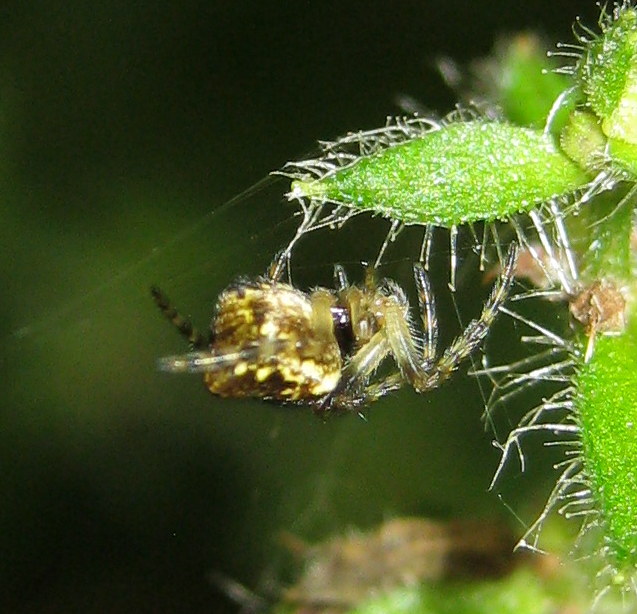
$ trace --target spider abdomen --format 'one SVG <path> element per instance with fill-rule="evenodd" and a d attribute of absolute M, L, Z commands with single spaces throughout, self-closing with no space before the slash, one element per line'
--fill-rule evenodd
<path fill-rule="evenodd" d="M 333 331 L 316 327 L 312 304 L 308 295 L 287 284 L 263 280 L 228 288 L 219 298 L 216 315 L 212 324 L 213 335 L 212 352 L 229 359 L 221 362 L 219 368 L 204 374 L 204 381 L 211 393 L 226 397 L 256 397 L 291 402 L 321 397 L 332 391 L 339 381 L 342 365 L 340 350 Z"/>

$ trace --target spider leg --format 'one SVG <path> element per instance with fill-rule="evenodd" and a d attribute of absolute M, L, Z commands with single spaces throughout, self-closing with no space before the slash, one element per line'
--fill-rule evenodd
<path fill-rule="evenodd" d="M 390 351 L 385 334 L 380 330 L 362 347 L 353 355 L 343 370 L 339 383 L 322 401 L 316 413 L 327 412 L 333 409 L 342 410 L 366 404 L 368 399 L 367 392 L 369 379 Z M 377 386 L 375 394 L 381 396 L 400 386 L 391 380 L 386 391 L 382 392 L 382 383 Z"/>
<path fill-rule="evenodd" d="M 348 279 L 345 270 L 342 265 L 336 264 L 334 267 L 334 284 L 336 291 L 340 293 L 346 290 L 349 286 Z"/>
<path fill-rule="evenodd" d="M 274 258 L 269 267 L 266 275 L 268 279 L 274 282 L 280 282 L 285 271 L 287 270 L 288 276 L 288 282 L 290 279 L 290 272 L 289 268 L 290 264 L 290 253 L 284 250 L 277 253 Z"/>
<path fill-rule="evenodd" d="M 378 382 L 367 385 L 362 391 L 360 395 L 364 404 L 370 403 L 402 387 L 404 379 L 401 373 L 395 373 Z"/>
<path fill-rule="evenodd" d="M 423 352 L 417 346 L 417 338 L 413 332 L 405 315 L 404 308 L 396 301 L 389 301 L 384 305 L 383 312 L 385 323 L 385 333 L 390 351 L 404 378 L 408 380 L 417 392 L 423 392 L 433 387 L 430 382 L 433 365 L 433 358 L 429 359 L 428 354 L 433 343 L 434 333 L 426 330 Z M 424 284 L 418 289 L 423 291 L 422 299 L 425 306 L 433 306 L 426 275 L 418 280 Z M 426 312 L 422 315 L 424 320 L 428 319 Z M 432 320 L 427 323 L 431 324 Z"/>
<path fill-rule="evenodd" d="M 227 346 L 221 351 L 210 348 L 178 355 L 173 355 L 160 358 L 157 363 L 159 370 L 167 372 L 180 373 L 208 373 L 221 372 L 234 367 L 241 362 L 253 364 L 265 354 L 262 344 L 254 343 L 251 347 Z M 284 349 L 289 345 L 285 342 L 277 341 L 271 344 L 266 353 L 272 355 Z"/>
<path fill-rule="evenodd" d="M 368 384 L 356 391 L 350 390 L 346 392 L 337 393 L 333 393 L 318 406 L 314 410 L 317 415 L 325 415 L 332 411 L 338 412 L 355 410 L 366 406 L 386 395 L 401 388 L 404 382 L 404 379 L 401 373 L 397 372 L 390 375 L 381 381 Z"/>
<path fill-rule="evenodd" d="M 435 366 L 438 377 L 438 384 L 447 379 L 463 360 L 467 358 L 485 339 L 491 326 L 510 291 L 514 278 L 514 269 L 516 264 L 518 251 L 516 243 L 512 243 L 509 248 L 501 275 L 495 283 L 478 319 L 471 320 L 463 332 L 456 338 L 443 354 Z"/>
<path fill-rule="evenodd" d="M 423 363 L 428 364 L 432 363 L 435 358 L 438 340 L 438 327 L 435 306 L 435 300 L 431 288 L 429 280 L 422 263 L 416 263 L 414 266 L 414 276 L 417 290 L 419 305 L 425 336 L 422 354 Z"/>
<path fill-rule="evenodd" d="M 206 373 L 221 370 L 241 360 L 248 360 L 251 353 L 243 350 L 219 353 L 208 351 L 199 351 L 178 355 L 174 355 L 160 358 L 157 363 L 159 370 L 168 372 L 181 373 L 185 372 L 194 373 Z"/>
<path fill-rule="evenodd" d="M 175 309 L 166 295 L 157 287 L 152 286 L 151 291 L 153 299 L 160 310 L 165 316 L 189 342 L 192 349 L 202 350 L 208 347 L 210 340 L 202 335 L 198 329 L 193 326 L 190 320 L 184 317 Z"/>
<path fill-rule="evenodd" d="M 421 350 L 418 346 L 418 339 L 411 330 L 401 305 L 393 300 L 384 306 L 385 330 L 390 350 L 402 374 L 411 384 L 418 393 L 433 389 L 449 377 L 462 361 L 466 358 L 480 345 L 487 335 L 489 329 L 508 294 L 514 277 L 514 268 L 517 256 L 517 245 L 511 244 L 503 271 L 493 288 L 479 318 L 471 321 L 462 334 L 457 337 L 438 361 L 434 364 L 437 340 L 437 326 L 434 307 L 434 301 L 427 276 L 420 264 L 414 267 L 415 277 L 425 331 Z"/>

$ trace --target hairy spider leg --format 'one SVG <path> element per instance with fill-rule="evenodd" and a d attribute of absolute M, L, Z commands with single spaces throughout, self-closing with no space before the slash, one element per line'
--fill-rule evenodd
<path fill-rule="evenodd" d="M 412 329 L 405 315 L 405 305 L 392 295 L 387 297 L 382 309 L 385 322 L 384 329 L 377 332 L 366 345 L 359 349 L 350 360 L 345 368 L 340 382 L 333 392 L 326 397 L 319 410 L 342 407 L 364 405 L 399 388 L 407 380 L 419 393 L 433 389 L 449 378 L 455 369 L 482 343 L 502 304 L 508 295 L 514 276 L 514 269 L 517 257 L 517 244 L 511 244 L 503 271 L 493 288 L 479 318 L 470 322 L 463 333 L 458 336 L 436 363 L 438 328 L 435 312 L 435 302 L 429 281 L 422 264 L 418 263 L 413 267 L 423 325 L 423 338 L 419 337 Z M 368 384 L 369 379 L 388 355 L 392 355 L 401 372 L 391 376 L 382 382 Z"/>
<path fill-rule="evenodd" d="M 402 373 L 417 392 L 425 392 L 437 387 L 448 378 L 469 355 L 475 351 L 484 340 L 501 306 L 509 293 L 514 275 L 514 269 L 517 257 L 517 245 L 512 244 L 509 250 L 503 272 L 494 286 L 484 306 L 479 318 L 471 321 L 464 330 L 443 353 L 441 357 L 434 363 L 437 346 L 434 299 L 424 269 L 418 263 L 414 268 L 425 331 L 424 343 L 420 353 L 417 347 L 419 340 L 410 333 L 405 322 L 392 310 L 386 314 L 386 329 L 391 350 Z"/>
<path fill-rule="evenodd" d="M 182 316 L 174 307 L 166 295 L 156 285 L 151 288 L 151 294 L 156 305 L 165 316 L 189 342 L 191 349 L 196 350 L 202 350 L 208 347 L 210 343 L 210 338 L 205 337 L 192 323 L 190 320 Z"/>
<path fill-rule="evenodd" d="M 382 308 L 385 325 L 361 348 L 355 353 L 346 366 L 338 386 L 321 404 L 319 411 L 333 408 L 364 405 L 400 387 L 406 379 L 418 393 L 432 390 L 448 379 L 458 367 L 486 338 L 488 331 L 510 291 L 514 278 L 514 270 L 517 259 L 517 244 L 512 243 L 508 251 L 504 268 L 489 296 L 478 319 L 472 320 L 464 330 L 443 353 L 439 360 L 435 362 L 437 346 L 438 328 L 435 312 L 435 303 L 428 278 L 422 265 L 418 263 L 413 267 L 424 330 L 422 339 L 412 330 L 405 312 L 405 305 L 394 296 L 387 296 Z M 400 374 L 393 375 L 384 382 L 368 384 L 369 379 L 385 358 L 391 355 L 400 369 Z"/>
<path fill-rule="evenodd" d="M 273 260 L 269 266 L 266 275 L 268 279 L 274 282 L 278 282 L 282 280 L 284 271 L 287 271 L 288 282 L 291 281 L 290 266 L 290 258 L 291 254 L 287 250 L 282 250 L 276 254 Z"/>
<path fill-rule="evenodd" d="M 392 374 L 380 382 L 368 383 L 369 378 L 375 371 L 388 353 L 385 336 L 381 332 L 377 332 L 365 347 L 365 351 L 359 351 L 349 361 L 341 377 L 341 381 L 335 390 L 327 396 L 315 409 L 315 413 L 320 414 L 327 413 L 330 409 L 354 408 L 366 405 L 402 387 L 402 375 L 398 373 Z M 347 292 L 351 287 L 344 268 L 337 263 L 334 267 L 334 286 L 338 294 L 346 300 Z M 375 268 L 368 266 L 366 268 L 364 284 L 368 291 L 374 292 L 377 288 Z M 350 317 L 357 317 L 350 313 Z"/>
<path fill-rule="evenodd" d="M 334 285 L 337 292 L 341 293 L 345 291 L 349 285 L 348 279 L 345 270 L 342 265 L 338 264 L 334 266 Z"/>
<path fill-rule="evenodd" d="M 512 243 L 509 247 L 503 271 L 494 285 L 479 318 L 471 321 L 467 326 L 462 334 L 457 337 L 443 354 L 437 363 L 435 369 L 438 374 L 438 381 L 436 385 L 448 378 L 461 362 L 469 356 L 485 339 L 489 330 L 509 293 L 514 279 L 514 271 L 517 260 L 518 248 L 516 243 Z"/>
<path fill-rule="evenodd" d="M 314 409 L 315 414 L 322 416 L 329 413 L 334 408 L 339 414 L 344 408 L 349 411 L 364 407 L 401 388 L 404 383 L 404 378 L 400 372 L 396 372 L 386 377 L 381 381 L 370 383 L 366 383 L 357 389 L 353 390 L 343 390 L 339 392 L 332 393 L 317 406 Z"/>
<path fill-rule="evenodd" d="M 215 352 L 209 349 L 182 354 L 163 357 L 157 361 L 158 370 L 174 373 L 209 373 L 222 371 L 230 365 L 235 364 L 240 361 L 253 361 L 259 353 L 258 348 L 255 347 L 251 349 L 239 348 L 235 351 L 228 351 L 227 349 L 222 352 Z"/>
<path fill-rule="evenodd" d="M 383 331 L 377 331 L 361 349 L 353 355 L 343 370 L 340 381 L 333 391 L 326 396 L 315 410 L 317 414 L 329 413 L 332 409 L 340 410 L 367 405 L 370 401 L 375 400 L 402 386 L 403 378 L 400 373 L 391 376 L 382 382 L 369 384 L 369 379 L 377 369 L 390 352 L 386 336 Z"/>
<path fill-rule="evenodd" d="M 423 348 L 423 363 L 432 364 L 435 358 L 438 340 L 438 328 L 434 297 L 431 288 L 429 279 L 425 271 L 422 263 L 415 263 L 413 269 L 417 290 L 420 312 L 425 336 Z"/>
<path fill-rule="evenodd" d="M 161 357 L 157 363 L 159 371 L 178 373 L 208 373 L 225 369 L 229 365 L 242 360 L 251 362 L 259 353 L 259 348 L 236 348 L 236 352 L 226 347 L 223 352 L 212 351 L 212 330 L 207 338 L 189 320 L 180 314 L 167 297 L 158 287 L 152 286 L 151 291 L 152 297 L 161 311 L 166 317 L 189 342 L 192 350 L 190 353 Z M 286 257 L 279 255 L 272 266 L 280 261 L 285 263 Z M 277 351 L 282 345 L 278 342 L 274 344 L 273 351 Z"/>

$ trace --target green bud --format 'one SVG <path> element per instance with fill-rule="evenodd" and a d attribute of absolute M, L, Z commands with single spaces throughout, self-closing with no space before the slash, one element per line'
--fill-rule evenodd
<path fill-rule="evenodd" d="M 444 227 L 450 227 L 468 222 L 506 220 L 516 213 L 527 212 L 548 201 L 569 195 L 586 185 L 589 179 L 579 166 L 563 153 L 550 136 L 541 131 L 505 123 L 476 119 L 447 123 L 424 132 L 420 123 L 407 134 L 404 141 L 378 147 L 369 154 L 360 156 L 341 167 L 337 166 L 316 179 L 303 172 L 312 161 L 293 166 L 297 180 L 292 183 L 290 197 L 335 203 L 360 210 L 367 210 L 406 224 L 431 224 Z M 337 160 L 339 142 L 327 149 L 324 157 L 315 163 Z M 367 143 L 371 134 L 380 134 L 382 130 L 358 135 L 362 143 Z"/>

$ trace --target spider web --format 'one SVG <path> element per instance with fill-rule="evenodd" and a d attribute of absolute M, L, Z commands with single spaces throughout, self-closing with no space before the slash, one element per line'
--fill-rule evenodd
<path fill-rule="evenodd" d="M 242 606 L 227 580 L 240 583 L 267 601 L 297 577 L 299 561 L 283 546 L 282 533 L 310 543 L 336 533 L 369 528 L 392 516 L 487 516 L 503 511 L 497 499 L 484 493 L 497 459 L 479 420 L 486 401 L 477 381 L 458 375 L 452 386 L 420 397 L 408 389 L 378 403 L 363 420 L 354 415 L 322 424 L 308 410 L 210 398 L 197 377 L 172 377 L 155 371 L 158 356 L 182 351 L 182 342 L 154 310 L 147 287 L 157 281 L 171 294 L 177 305 L 205 328 L 217 293 L 238 274 L 259 275 L 298 223 L 278 200 L 281 184 L 267 180 L 169 236 L 169 240 L 99 281 L 83 281 L 85 292 L 77 297 L 46 299 L 39 314 L 17 322 L 4 338 L 6 371 L 14 386 L 7 400 L 22 417 L 14 422 L 14 432 L 20 430 L 25 415 L 44 419 L 54 447 L 41 458 L 54 468 L 62 453 L 76 483 L 71 489 L 111 531 L 113 520 L 141 543 L 142 554 L 134 556 L 125 549 L 102 562 L 118 569 L 104 584 L 126 583 L 120 574 L 139 573 L 151 551 L 166 561 L 152 567 L 157 582 L 179 567 L 173 599 L 194 588 L 203 604 L 235 611 Z M 331 268 L 335 262 L 344 263 L 353 282 L 362 279 L 361 260 L 372 260 L 389 226 L 384 220 L 356 219 L 335 234 L 327 230 L 299 243 L 293 262 L 294 283 L 306 289 L 316 284 L 331 286 Z M 437 290 L 443 346 L 477 313 L 488 286 L 481 286 L 476 255 L 466 246 L 460 253 L 467 262 L 460 271 L 457 297 L 448 293 L 448 242 L 437 241 L 431 268 Z M 418 229 L 404 232 L 381 271 L 399 280 L 413 298 L 411 262 L 421 239 Z M 269 204 L 250 232 L 243 219 L 265 200 Z M 53 479 L 53 492 L 68 485 L 52 468 L 42 479 Z M 120 534 L 95 537 L 90 529 L 84 531 L 98 543 L 119 543 Z M 274 221 L 270 208 L 281 204 L 280 221 Z M 322 247 L 320 259 L 315 257 L 317 243 Z M 18 450 L 30 450 L 26 440 Z"/>
<path fill-rule="evenodd" d="M 420 397 L 407 389 L 375 405 L 364 420 L 352 415 L 323 424 L 306 410 L 210 398 L 197 376 L 169 376 L 156 371 L 156 358 L 184 350 L 182 341 L 155 310 L 149 295 L 150 284 L 158 283 L 184 313 L 205 329 L 217 294 L 238 275 L 260 275 L 297 226 L 283 180 L 265 180 L 242 192 L 248 178 L 264 176 L 319 136 L 340 134 L 356 125 L 381 125 L 394 92 L 404 89 L 440 108 L 450 108 L 450 99 L 424 87 L 412 58 L 434 57 L 436 49 L 423 47 L 422 23 L 455 23 L 458 7 L 413 6 L 402 15 L 379 2 L 367 27 L 346 10 L 339 27 L 314 4 L 296 9 L 268 2 L 201 14 L 196 2 L 179 9 L 159 2 L 156 14 L 119 6 L 12 16 L 2 37 L 12 51 L 1 72 L 0 140 L 5 150 L 0 169 L 3 191 L 2 325 L 3 419 L 1 455 L 4 527 L 0 569 L 7 586 L 5 611 L 84 610 L 89 602 L 98 610 L 125 611 L 133 603 L 152 611 L 237 611 L 208 574 L 218 572 L 267 596 L 292 578 L 294 562 L 277 537 L 283 530 L 309 542 L 352 527 L 366 528 L 394 515 L 488 516 L 501 507 L 485 490 L 499 458 L 479 420 L 485 405 L 476 381 L 459 374 L 450 386 Z M 374 261 L 389 227 L 386 221 L 360 216 L 337 232 L 321 231 L 300 242 L 294 256 L 294 283 L 302 288 L 331 284 L 332 264 L 342 262 L 353 282 L 362 279 L 361 260 Z M 444 347 L 461 329 L 448 290 L 448 240 L 435 241 L 431 268 Z M 418 228 L 405 230 L 387 253 L 382 273 L 396 279 L 414 297 L 411 263 L 423 238 Z M 477 261 L 466 247 L 460 254 L 468 263 L 458 274 L 458 310 L 464 323 L 477 315 L 488 289 L 476 274 Z M 268 50 L 281 39 L 291 46 L 268 64 Z M 397 54 L 388 54 L 387 25 L 397 19 L 391 43 Z M 313 32 L 312 55 L 296 35 Z M 338 83 L 332 68 L 343 64 L 353 61 Z M 308 66 L 287 62 L 292 57 L 307 53 Z M 210 211 L 210 203 L 242 193 Z M 484 31 L 485 50 L 494 32 Z M 379 70 L 370 80 L 370 64 Z"/>
<path fill-rule="evenodd" d="M 96 506 L 92 512 L 110 528 L 114 517 L 125 533 L 141 540 L 143 552 L 137 559 L 124 548 L 121 557 L 107 557 L 109 565 L 137 567 L 152 548 L 167 560 L 152 570 L 159 576 L 178 565 L 184 591 L 189 577 L 203 599 L 234 611 L 238 607 L 228 596 L 230 579 L 269 599 L 298 575 L 298 562 L 283 545 L 280 534 L 287 533 L 309 543 L 355 528 L 367 528 L 398 515 L 484 516 L 501 507 L 495 498 L 484 494 L 496 460 L 480 421 L 485 402 L 477 381 L 458 375 L 453 385 L 420 397 L 408 389 L 377 403 L 362 420 L 356 414 L 322 424 L 305 408 L 283 408 L 257 402 L 214 399 L 206 393 L 198 376 L 175 377 L 155 371 L 157 357 L 186 350 L 180 338 L 156 312 L 147 289 L 152 282 L 162 285 L 183 312 L 205 329 L 217 293 L 239 274 L 253 276 L 263 272 L 278 247 L 283 246 L 298 222 L 282 202 L 279 222 L 268 208 L 247 237 L 248 223 L 240 221 L 264 200 L 278 207 L 281 183 L 267 181 L 171 235 L 169 240 L 101 281 L 89 281 L 82 296 L 49 299 L 39 314 L 22 321 L 4 337 L 6 372 L 13 386 L 6 400 L 14 410 L 10 432 L 24 431 L 25 416 L 37 417 L 54 450 L 39 455 L 52 469 L 43 472 L 57 502 L 68 481 L 57 473 L 58 453 L 63 455 L 75 482 L 72 495 Z M 337 232 L 319 231 L 302 240 L 293 254 L 293 282 L 300 287 L 331 286 L 331 268 L 336 261 L 344 264 L 352 282 L 363 279 L 362 259 L 372 260 L 387 230 L 387 221 L 360 217 Z M 454 298 L 447 289 L 449 265 L 448 241 L 436 242 L 431 269 L 437 299 L 443 347 L 462 329 L 453 302 L 464 321 L 476 316 L 489 287 L 479 282 L 477 257 L 468 247 L 461 252 L 467 261 L 459 277 L 460 292 Z M 417 228 L 403 233 L 380 272 L 397 280 L 414 297 L 410 266 L 422 235 Z M 23 434 L 16 448 L 26 454 L 35 445 Z M 121 577 L 108 577 L 105 582 L 123 582 Z"/>

